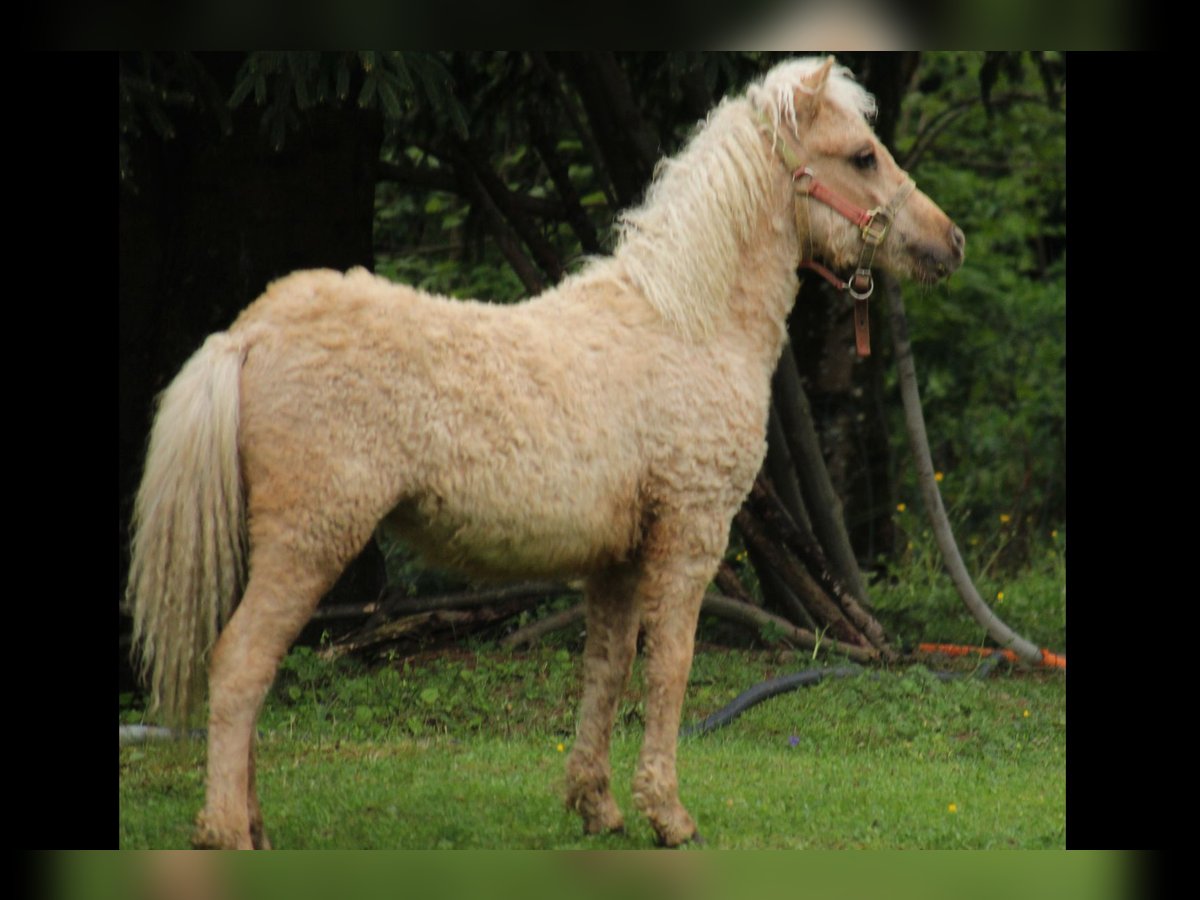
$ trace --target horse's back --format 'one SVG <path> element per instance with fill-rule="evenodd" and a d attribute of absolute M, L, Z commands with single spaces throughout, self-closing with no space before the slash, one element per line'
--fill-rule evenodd
<path fill-rule="evenodd" d="M 296 273 L 273 283 L 234 325 L 251 336 L 242 384 L 242 449 L 252 508 L 304 504 L 315 514 L 386 518 L 434 561 L 488 575 L 591 570 L 627 554 L 636 541 L 645 464 L 641 451 L 645 408 L 629 380 L 638 380 L 637 362 L 622 355 L 621 342 L 593 317 L 589 334 L 568 303 L 530 303 L 505 306 L 439 298 L 354 270 L 346 274 L 319 270 Z"/>

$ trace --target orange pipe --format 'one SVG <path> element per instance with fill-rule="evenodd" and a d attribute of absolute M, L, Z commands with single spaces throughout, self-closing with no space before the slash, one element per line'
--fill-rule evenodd
<path fill-rule="evenodd" d="M 992 648 L 963 645 L 932 643 L 920 643 L 918 647 L 918 652 L 925 653 L 937 653 L 950 656 L 965 656 L 973 654 L 984 656 L 999 654 L 1009 661 L 1014 663 L 1020 661 L 1014 651 Z M 1060 655 L 1043 648 L 1041 652 L 1041 665 L 1047 667 L 1066 669 L 1066 660 L 1065 655 Z"/>

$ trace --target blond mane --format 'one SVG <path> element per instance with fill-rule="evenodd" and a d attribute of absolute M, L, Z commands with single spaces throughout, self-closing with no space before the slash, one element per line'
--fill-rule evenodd
<path fill-rule="evenodd" d="M 782 125 L 797 130 L 795 91 L 812 92 L 804 82 L 823 66 L 823 59 L 802 58 L 777 66 L 761 80 L 751 85 L 742 97 L 725 99 L 714 109 L 678 155 L 661 160 L 641 205 L 620 215 L 613 262 L 666 321 L 684 333 L 699 337 L 713 334 L 715 319 L 733 291 L 741 251 L 755 222 L 768 203 L 778 162 L 766 149 L 760 134 L 760 114 L 765 114 L 777 132 Z M 872 116 L 875 110 L 874 99 L 854 81 L 847 67 L 834 66 L 824 87 L 823 100 Z"/>

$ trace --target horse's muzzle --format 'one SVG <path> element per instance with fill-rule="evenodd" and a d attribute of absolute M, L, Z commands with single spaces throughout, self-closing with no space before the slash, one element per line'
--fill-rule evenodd
<path fill-rule="evenodd" d="M 919 248 L 916 254 L 917 270 L 915 274 L 917 280 L 927 283 L 932 283 L 951 274 L 960 267 L 964 259 L 965 237 L 961 229 L 951 223 L 946 233 L 945 243 L 932 246 L 927 244 Z"/>

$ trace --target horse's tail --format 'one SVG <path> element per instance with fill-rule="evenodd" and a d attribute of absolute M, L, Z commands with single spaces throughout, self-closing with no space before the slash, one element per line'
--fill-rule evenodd
<path fill-rule="evenodd" d="M 241 336 L 222 332 L 212 335 L 162 394 L 150 436 L 145 468 L 132 515 L 131 558 L 126 596 L 133 615 L 133 647 L 141 653 L 140 671 L 151 691 L 151 711 L 158 710 L 167 724 L 183 726 L 198 706 L 208 653 L 239 599 L 245 576 L 246 534 L 238 445 L 241 370 L 247 345 Z"/>

